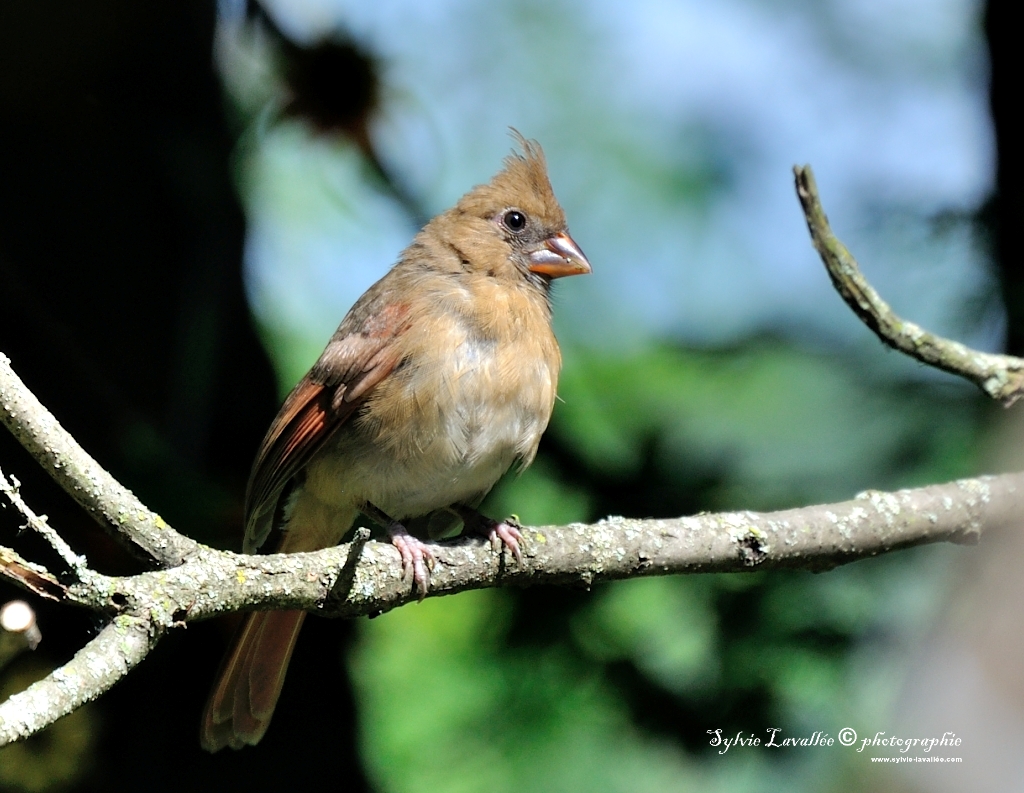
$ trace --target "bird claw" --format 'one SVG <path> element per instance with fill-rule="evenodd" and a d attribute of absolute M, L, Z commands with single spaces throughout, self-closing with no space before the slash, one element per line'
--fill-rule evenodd
<path fill-rule="evenodd" d="M 404 578 L 412 573 L 414 588 L 419 590 L 419 600 L 423 601 L 429 589 L 430 573 L 436 565 L 436 558 L 429 546 L 417 538 L 409 534 L 407 530 L 399 524 L 393 524 L 387 529 L 391 542 L 401 554 Z"/>
<path fill-rule="evenodd" d="M 521 547 L 524 538 L 520 530 L 522 527 L 517 516 L 513 515 L 502 521 L 497 521 L 463 505 L 457 505 L 450 508 L 456 514 L 462 518 L 467 530 L 487 537 L 493 551 L 500 554 L 505 547 L 513 554 L 519 568 L 523 567 L 524 562 Z"/>
<path fill-rule="evenodd" d="M 516 560 L 518 567 L 523 568 L 523 557 L 520 544 L 524 539 L 520 530 L 521 525 L 515 516 L 511 516 L 502 521 L 490 521 L 490 526 L 486 526 L 487 532 L 486 534 L 493 550 L 499 554 L 502 550 L 503 546 L 511 552 Z"/>

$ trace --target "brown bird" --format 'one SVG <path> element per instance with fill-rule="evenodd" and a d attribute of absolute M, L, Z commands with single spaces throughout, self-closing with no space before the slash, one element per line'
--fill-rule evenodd
<path fill-rule="evenodd" d="M 513 520 L 500 522 L 479 515 L 474 509 L 514 462 L 525 468 L 533 459 L 553 408 L 562 357 L 551 327 L 550 289 L 553 278 L 591 272 L 589 261 L 568 234 L 564 213 L 553 194 L 540 145 L 516 136 L 524 152 L 506 157 L 505 166 L 489 183 L 473 188 L 451 209 L 431 220 L 402 254 L 397 264 L 353 305 L 314 366 L 287 397 L 258 451 L 247 489 L 244 552 L 255 553 L 275 527 L 283 530 L 278 552 L 311 551 L 339 543 L 361 512 L 384 526 L 421 596 L 427 592 L 434 555 L 421 537 L 434 538 L 452 532 L 460 521 L 489 536 L 496 549 L 505 546 L 521 565 L 520 535 Z M 256 744 L 267 730 L 305 611 L 273 611 L 248 614 L 225 661 L 206 707 L 201 730 L 201 745 L 210 751 Z"/>

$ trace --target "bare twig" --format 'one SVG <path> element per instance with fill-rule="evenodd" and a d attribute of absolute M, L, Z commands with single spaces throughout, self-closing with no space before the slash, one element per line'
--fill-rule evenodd
<path fill-rule="evenodd" d="M 1024 360 L 1012 356 L 980 352 L 955 341 L 939 337 L 897 316 L 865 279 L 855 259 L 833 233 L 819 199 L 811 166 L 794 167 L 797 193 L 803 208 L 814 246 L 823 260 L 835 288 L 860 319 L 887 345 L 929 365 L 963 377 L 975 383 L 990 396 L 1008 407 L 1024 395 Z"/>
<path fill-rule="evenodd" d="M 30 528 L 44 538 L 76 575 L 80 575 L 83 571 L 88 570 L 86 557 L 76 554 L 61 536 L 48 524 L 46 516 L 39 516 L 25 503 L 20 493 L 20 484 L 17 479 L 12 476 L 9 482 L 0 468 L 0 491 L 8 500 L 22 515 L 26 520 L 25 527 Z"/>
<path fill-rule="evenodd" d="M 24 589 L 46 599 L 61 600 L 66 597 L 66 589 L 45 567 L 25 560 L 12 549 L 0 545 L 0 575 Z"/>
<path fill-rule="evenodd" d="M 35 612 L 27 602 L 20 600 L 12 600 L 0 607 L 0 629 L 8 633 L 20 634 L 24 636 L 27 647 L 33 650 L 37 647 L 41 639 L 41 633 L 37 625 Z"/>
<path fill-rule="evenodd" d="M 180 563 L 198 547 L 194 541 L 176 532 L 103 469 L 52 416 L 11 369 L 9 359 L 0 352 L 0 420 L 64 490 L 127 547 L 135 553 L 142 552 L 160 566 L 172 566 Z"/>

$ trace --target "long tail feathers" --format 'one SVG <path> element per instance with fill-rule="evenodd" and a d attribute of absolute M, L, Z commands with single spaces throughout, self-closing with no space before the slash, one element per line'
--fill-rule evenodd
<path fill-rule="evenodd" d="M 213 753 L 226 746 L 236 749 L 258 743 L 267 730 L 282 688 L 288 666 L 306 611 L 266 611 L 249 614 L 241 626 L 226 657 L 206 706 L 201 727 L 201 746 Z M 313 497 L 295 499 L 278 551 L 282 553 L 309 551 L 336 544 L 351 527 L 358 514 L 357 508 L 326 504 Z"/>
<path fill-rule="evenodd" d="M 306 613 L 302 611 L 271 611 L 249 614 L 243 623 L 226 658 L 207 704 L 201 726 L 201 743 L 204 749 L 214 752 L 226 746 L 236 749 L 258 743 L 266 731 L 281 691 L 292 652 Z"/>

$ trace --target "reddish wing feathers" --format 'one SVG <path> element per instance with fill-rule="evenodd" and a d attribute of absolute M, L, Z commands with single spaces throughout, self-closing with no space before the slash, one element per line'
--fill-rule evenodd
<path fill-rule="evenodd" d="M 269 533 L 280 494 L 288 482 L 335 431 L 356 411 L 373 388 L 395 369 L 402 356 L 395 339 L 409 328 L 407 304 L 385 304 L 387 292 L 379 282 L 348 315 L 317 363 L 288 396 L 259 448 L 247 491 L 245 552 L 254 552 Z M 204 716 L 200 741 L 208 751 L 256 743 L 265 732 L 283 684 L 284 676 L 305 612 L 281 611 L 248 615 L 220 672 Z"/>
<path fill-rule="evenodd" d="M 332 395 L 323 384 L 311 382 L 307 374 L 289 395 L 270 428 L 258 453 L 247 489 L 246 504 L 246 534 L 243 548 L 245 552 L 254 552 L 266 539 L 269 534 L 278 496 L 283 487 L 328 435 L 327 429 L 330 422 Z"/>
<path fill-rule="evenodd" d="M 379 307 L 370 305 L 361 324 L 355 309 L 346 319 L 314 367 L 290 393 L 271 426 L 258 452 L 247 490 L 245 552 L 254 552 L 266 539 L 270 531 L 279 496 L 286 484 L 344 421 L 352 415 L 373 388 L 395 368 L 401 357 L 394 340 L 408 328 L 408 307 L 402 303 Z"/>

